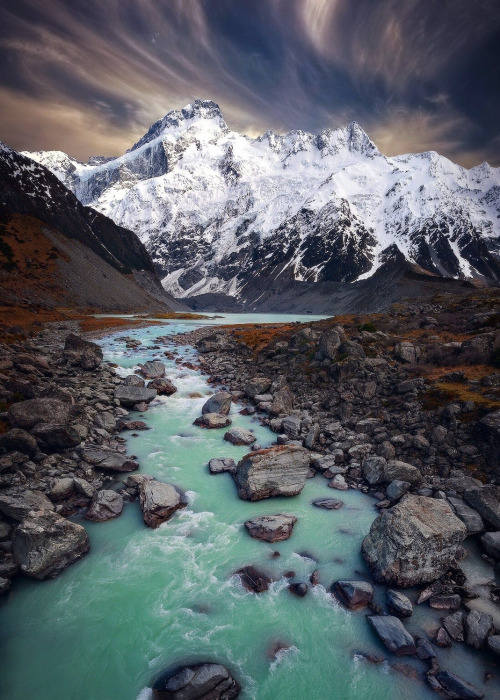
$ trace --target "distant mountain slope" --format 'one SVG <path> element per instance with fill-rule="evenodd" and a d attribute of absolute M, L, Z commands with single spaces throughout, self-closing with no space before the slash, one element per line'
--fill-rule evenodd
<path fill-rule="evenodd" d="M 197 100 L 183 109 L 171 111 L 154 125 L 125 155 L 111 159 L 94 158 L 85 165 L 60 152 L 43 152 L 28 154 L 51 169 L 84 203 L 110 216 L 114 221 L 136 232 L 148 249 L 168 291 L 179 298 L 215 294 L 233 297 L 240 302 L 249 299 L 248 289 L 274 278 L 278 287 L 294 287 L 295 282 L 357 283 L 374 275 L 394 246 L 407 261 L 437 276 L 497 283 L 500 279 L 498 240 L 500 229 L 500 171 L 486 164 L 467 170 L 432 152 L 387 158 L 380 152 L 357 123 L 335 131 L 327 129 L 316 135 L 296 130 L 282 136 L 269 131 L 254 140 L 229 130 L 215 102 Z M 260 302 L 252 295 L 254 308 Z"/>
<path fill-rule="evenodd" d="M 2 300 L 8 302 L 36 300 L 41 303 L 56 304 L 64 303 L 112 310 L 129 310 L 153 308 L 167 310 L 181 307 L 162 288 L 148 253 L 135 234 L 116 225 L 112 220 L 90 208 L 83 206 L 71 192 L 45 167 L 10 149 L 0 142 L 0 249 Z"/>

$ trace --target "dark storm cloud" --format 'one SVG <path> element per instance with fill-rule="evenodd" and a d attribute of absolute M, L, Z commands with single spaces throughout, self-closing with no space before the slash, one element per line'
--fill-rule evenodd
<path fill-rule="evenodd" d="M 218 101 L 231 128 L 255 135 L 269 128 L 281 131 L 296 128 L 311 130 L 340 126 L 356 118 L 387 154 L 434 149 L 469 166 L 487 157 L 493 164 L 500 164 L 499 112 L 500 4 L 497 0 L 267 0 L 108 0 L 0 0 L 0 138 L 18 148 L 59 148 L 82 158 L 96 152 L 107 154 L 121 152 L 169 109 L 181 107 L 197 96 Z"/>

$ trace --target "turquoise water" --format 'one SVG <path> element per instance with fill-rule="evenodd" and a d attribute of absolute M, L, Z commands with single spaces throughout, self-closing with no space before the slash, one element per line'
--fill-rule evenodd
<path fill-rule="evenodd" d="M 339 494 L 346 506 L 336 512 L 312 507 L 314 498 L 338 496 L 319 475 L 307 482 L 301 496 L 249 503 L 239 500 L 229 474 L 210 475 L 206 464 L 211 457 L 241 457 L 248 449 L 223 442 L 224 430 L 206 431 L 192 425 L 211 390 L 202 374 L 182 368 L 169 360 L 167 374 L 179 388 L 175 395 L 163 398 L 144 415 L 152 429 L 129 439 L 129 451 L 139 457 L 142 471 L 186 490 L 190 504 L 155 531 L 144 526 L 138 503 L 127 504 L 121 517 L 106 523 L 85 523 L 91 542 L 90 554 L 52 581 L 20 580 L 0 609 L 2 671 L 0 697 L 12 700 L 68 700 L 147 700 L 152 680 L 167 666 L 194 660 L 215 660 L 227 665 L 241 682 L 243 700 L 359 699 L 402 698 L 406 699 L 435 697 L 425 686 L 390 670 L 388 663 L 372 665 L 355 655 L 359 651 L 384 655 L 384 650 L 369 628 L 364 612 L 350 613 L 337 604 L 327 591 L 337 578 L 360 578 L 356 571 L 365 571 L 359 552 L 361 541 L 376 514 L 370 498 L 354 491 Z M 196 327 L 192 321 L 117 333 L 102 341 L 107 358 L 121 364 L 123 374 L 132 371 L 139 361 L 161 356 L 160 351 L 147 350 L 157 336 Z M 299 518 L 290 540 L 270 545 L 250 538 L 242 523 L 251 516 L 288 512 Z M 250 563 L 264 569 L 276 579 L 269 591 L 258 595 L 247 592 L 232 572 Z M 304 581 L 317 568 L 321 585 L 311 589 L 304 599 L 290 595 L 282 572 L 293 570 L 297 581 Z M 236 404 L 231 415 L 234 424 L 254 430 L 262 447 L 271 444 L 276 437 L 253 417 L 240 416 Z M 127 334 L 145 341 L 138 352 L 125 351 L 124 344 L 113 339 Z M 466 663 L 460 649 L 447 654 L 447 668 Z M 480 682 L 480 667 L 466 670 L 469 681 Z M 287 649 L 270 658 L 270 648 L 278 642 Z M 196 358 L 192 348 L 180 348 L 185 358 Z M 192 392 L 201 392 L 204 398 L 189 398 Z M 270 558 L 274 551 L 280 552 L 280 558 Z M 408 626 L 423 624 L 417 618 Z"/>

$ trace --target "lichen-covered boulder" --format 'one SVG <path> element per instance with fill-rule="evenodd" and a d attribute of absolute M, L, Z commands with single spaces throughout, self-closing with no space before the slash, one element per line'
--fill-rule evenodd
<path fill-rule="evenodd" d="M 457 550 L 467 533 L 465 525 L 453 512 L 450 506 L 443 500 L 411 495 L 405 497 L 395 506 L 385 511 L 376 518 L 362 544 L 362 553 L 377 581 L 401 587 L 407 587 L 435 580 L 445 573 L 454 562 Z"/>
<path fill-rule="evenodd" d="M 284 445 L 261 450 L 248 454 L 239 462 L 233 475 L 241 499 L 255 501 L 275 496 L 294 496 L 302 491 L 309 471 L 310 457 L 308 450 L 298 446 L 288 446 Z"/>

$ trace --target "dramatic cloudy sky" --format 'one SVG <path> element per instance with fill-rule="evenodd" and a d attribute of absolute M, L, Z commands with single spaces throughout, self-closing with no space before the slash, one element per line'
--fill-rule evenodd
<path fill-rule="evenodd" d="M 171 108 L 180 108 L 196 97 L 217 100 L 230 127 L 253 136 L 270 128 L 281 132 L 298 128 L 315 132 L 357 119 L 385 154 L 434 149 L 467 166 L 486 160 L 500 166 L 500 0 L 0 0 L 0 139 L 17 149 L 60 149 L 85 160 L 90 154 L 120 154 Z"/>

